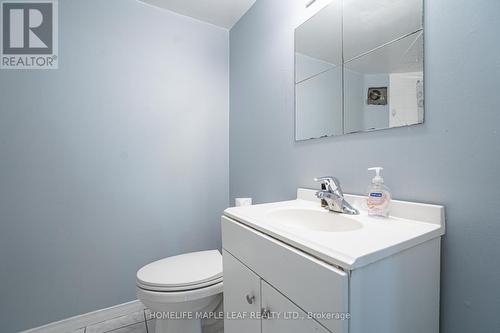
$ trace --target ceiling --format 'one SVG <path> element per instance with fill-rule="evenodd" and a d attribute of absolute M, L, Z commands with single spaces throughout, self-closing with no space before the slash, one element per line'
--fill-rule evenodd
<path fill-rule="evenodd" d="M 138 0 L 154 6 L 173 11 L 177 13 L 216 25 L 228 29 L 232 28 L 235 23 L 252 7 L 256 0 Z"/>

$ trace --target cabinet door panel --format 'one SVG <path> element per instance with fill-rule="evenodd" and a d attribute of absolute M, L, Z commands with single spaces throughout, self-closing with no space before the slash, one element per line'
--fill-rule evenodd
<path fill-rule="evenodd" d="M 348 313 L 348 278 L 346 273 L 313 257 L 282 242 L 232 220 L 226 217 L 222 217 L 222 228 L 223 248 L 232 254 L 259 276 L 277 289 L 295 304 L 307 312 L 318 313 L 324 311 L 331 313 Z M 326 318 L 319 318 L 320 323 L 334 333 L 348 333 L 348 321 L 343 321 Z"/>
<path fill-rule="evenodd" d="M 224 287 L 224 309 L 227 315 L 224 321 L 224 329 L 225 333 L 260 333 L 261 329 L 261 322 L 260 318 L 252 317 L 252 314 L 259 314 L 261 307 L 260 278 L 254 273 L 230 254 L 226 251 L 223 251 Z"/>
<path fill-rule="evenodd" d="M 262 281 L 262 301 L 263 309 L 271 311 L 268 319 L 262 319 L 262 333 L 328 333 L 330 332 L 313 319 L 308 319 L 306 313 L 299 308 L 284 296 L 264 281 Z"/>

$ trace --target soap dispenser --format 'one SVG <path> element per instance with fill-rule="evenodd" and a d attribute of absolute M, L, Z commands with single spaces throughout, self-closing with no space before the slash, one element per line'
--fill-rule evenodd
<path fill-rule="evenodd" d="M 389 188 L 384 185 L 384 180 L 380 174 L 383 169 L 382 167 L 374 167 L 367 170 L 371 171 L 375 171 L 376 173 L 368 190 L 367 205 L 368 210 L 368 214 L 372 216 L 377 216 L 388 217 L 390 210 L 391 194 Z"/>

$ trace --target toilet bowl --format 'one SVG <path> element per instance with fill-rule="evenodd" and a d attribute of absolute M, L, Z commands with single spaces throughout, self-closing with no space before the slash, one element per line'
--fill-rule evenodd
<path fill-rule="evenodd" d="M 201 318 L 206 318 L 206 313 L 214 311 L 222 301 L 223 284 L 222 267 L 222 256 L 217 250 L 188 253 L 160 260 L 147 265 L 140 269 L 137 273 L 137 297 L 151 312 L 156 321 L 155 333 L 201 333 Z"/>

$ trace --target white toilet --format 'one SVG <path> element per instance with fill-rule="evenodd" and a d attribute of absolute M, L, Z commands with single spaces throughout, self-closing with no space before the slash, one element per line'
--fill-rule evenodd
<path fill-rule="evenodd" d="M 155 333 L 201 333 L 201 321 L 197 313 L 214 311 L 222 301 L 223 284 L 222 255 L 216 250 L 210 251 L 194 252 L 163 259 L 146 265 L 137 272 L 137 296 L 140 301 L 153 312 L 156 319 Z"/>

